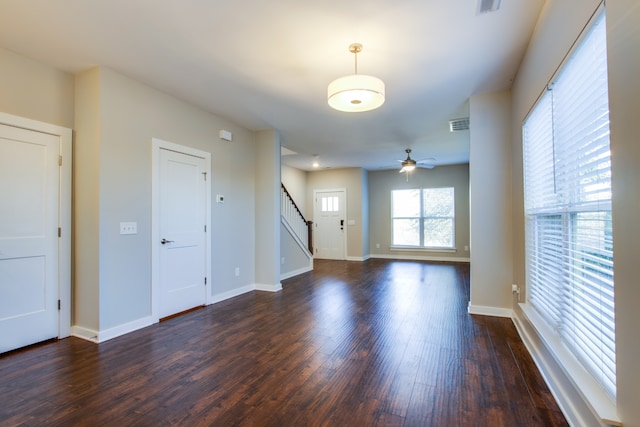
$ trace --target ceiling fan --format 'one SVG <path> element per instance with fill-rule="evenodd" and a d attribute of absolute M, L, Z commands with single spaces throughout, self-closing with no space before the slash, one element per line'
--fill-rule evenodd
<path fill-rule="evenodd" d="M 400 160 L 402 168 L 398 171 L 401 173 L 406 172 L 408 173 L 412 171 L 417 167 L 425 168 L 430 169 L 434 168 L 434 164 L 435 158 L 429 158 L 422 160 L 416 161 L 410 157 L 411 150 L 412 149 L 408 148 L 404 151 L 407 153 L 407 158 L 404 160 Z"/>

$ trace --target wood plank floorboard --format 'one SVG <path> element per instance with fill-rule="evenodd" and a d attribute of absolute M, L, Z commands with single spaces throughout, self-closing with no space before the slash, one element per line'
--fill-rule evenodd
<path fill-rule="evenodd" d="M 0 426 L 434 426 L 567 426 L 566 421 L 509 319 L 469 315 L 469 265 L 374 259 L 363 262 L 315 260 L 315 270 L 283 281 L 281 293 L 252 292 L 184 314 L 98 345 L 75 338 L 52 341 L 0 355 Z"/>

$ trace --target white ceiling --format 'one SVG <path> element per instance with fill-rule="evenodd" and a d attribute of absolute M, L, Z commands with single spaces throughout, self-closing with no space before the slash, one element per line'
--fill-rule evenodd
<path fill-rule="evenodd" d="M 322 167 L 363 167 L 367 169 L 399 168 L 397 160 L 405 157 L 404 148 L 411 147 L 413 159 L 435 157 L 437 165 L 468 163 L 469 132 L 449 133 L 449 119 L 468 116 L 468 100 L 471 95 L 509 88 L 545 0 L 503 0 L 498 12 L 476 15 L 477 0 L 107 0 L 0 0 L 0 46 L 72 73 L 98 65 L 108 67 L 253 130 L 275 128 L 281 133 L 283 146 L 299 154 L 284 157 L 283 163 L 310 171 L 312 156 L 318 153 Z M 379 76 L 386 84 L 386 102 L 379 110 L 361 113 L 344 113 L 332 110 L 325 99 L 328 82 L 353 72 L 353 56 L 347 49 L 352 42 L 362 43 L 365 49 L 358 55 L 359 73 Z"/>

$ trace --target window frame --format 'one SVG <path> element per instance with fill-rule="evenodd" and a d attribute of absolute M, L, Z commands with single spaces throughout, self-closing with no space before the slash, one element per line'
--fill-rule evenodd
<path fill-rule="evenodd" d="M 456 191 L 454 186 L 441 186 L 439 187 L 428 187 L 412 188 L 392 189 L 390 193 L 390 240 L 392 249 L 429 251 L 448 252 L 456 252 L 456 210 L 455 195 Z M 451 208 L 452 216 L 425 215 L 425 191 L 430 190 L 437 190 L 439 189 L 450 189 L 452 193 L 452 204 Z M 425 245 L 425 221 L 430 219 L 446 219 L 451 221 L 451 246 Z M 419 195 L 419 216 L 394 216 L 394 191 L 418 191 Z M 402 244 L 394 244 L 394 224 L 395 220 L 418 220 L 418 245 Z"/>
<path fill-rule="evenodd" d="M 596 39 L 598 56 L 592 56 L 590 61 L 598 65 L 594 58 L 604 59 L 604 67 L 594 68 L 593 74 L 605 69 L 604 92 L 593 92 L 591 88 L 602 90 L 599 85 L 591 85 L 586 91 L 556 92 L 556 86 L 565 91 L 568 84 L 579 80 L 569 77 L 563 80 L 564 70 L 579 70 L 587 56 L 575 57 L 596 26 L 606 36 L 606 17 L 603 4 L 595 13 L 522 123 L 524 197 L 526 301 L 519 305 L 561 367 L 602 421 L 616 421 L 615 342 L 615 318 L 609 323 L 608 313 L 614 313 L 613 298 L 613 266 L 611 213 L 610 148 L 598 142 L 605 135 L 609 144 L 607 117 L 605 133 L 583 133 L 601 118 L 588 111 L 575 111 L 574 105 L 601 105 L 592 101 L 575 102 L 576 96 L 606 96 L 606 40 Z M 599 294 L 600 324 L 582 329 L 594 308 L 587 305 L 595 288 Z M 611 350 L 613 355 L 612 372 L 605 363 Z M 581 345 L 598 335 L 595 347 Z M 580 127 L 572 120 L 576 114 L 590 120 L 580 120 Z M 613 331 L 613 341 L 604 333 L 607 329 Z M 595 369 L 592 360 L 597 360 L 603 365 Z M 538 247 L 545 239 L 548 246 L 542 250 Z M 551 127 L 540 126 L 549 119 Z M 537 124 L 528 128 L 530 119 Z M 546 148 L 549 138 L 552 149 Z M 563 104 L 568 98 L 573 104 Z M 571 105 L 572 109 L 566 111 L 566 105 Z M 608 382 L 613 375 L 613 383 Z"/>

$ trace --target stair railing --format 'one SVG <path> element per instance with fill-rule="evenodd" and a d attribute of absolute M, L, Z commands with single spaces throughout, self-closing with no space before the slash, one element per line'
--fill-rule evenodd
<path fill-rule="evenodd" d="M 281 182 L 281 214 L 293 232 L 303 245 L 313 254 L 312 229 L 313 221 L 307 221 L 288 191 L 285 186 Z"/>

